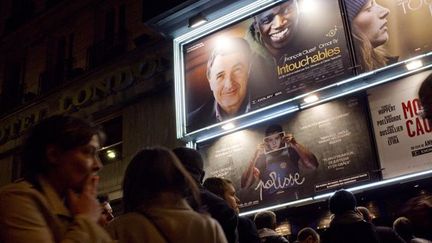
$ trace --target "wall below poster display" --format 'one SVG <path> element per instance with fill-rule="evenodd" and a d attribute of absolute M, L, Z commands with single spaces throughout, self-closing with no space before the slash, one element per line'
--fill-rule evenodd
<path fill-rule="evenodd" d="M 397 81 L 377 87 L 368 91 L 368 96 L 379 157 L 383 171 L 383 179 L 391 178 L 406 174 L 432 169 L 432 129 L 426 119 L 421 117 L 423 108 L 418 97 L 418 91 L 422 82 L 432 71 L 427 71 L 407 77 Z"/>
<path fill-rule="evenodd" d="M 205 170 L 208 177 L 223 177 L 233 181 L 241 201 L 242 211 L 247 211 L 268 206 L 304 199 L 343 187 L 349 187 L 369 183 L 378 179 L 376 172 L 377 164 L 373 154 L 371 138 L 368 132 L 366 104 L 365 98 L 360 96 L 351 96 L 340 100 L 324 104 L 302 111 L 290 116 L 273 120 L 269 123 L 261 124 L 255 127 L 237 132 L 199 145 L 199 149 L 205 159 Z"/>

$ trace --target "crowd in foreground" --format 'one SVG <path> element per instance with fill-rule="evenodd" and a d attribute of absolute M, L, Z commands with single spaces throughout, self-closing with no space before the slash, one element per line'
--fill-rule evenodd
<path fill-rule="evenodd" d="M 21 157 L 24 178 L 0 189 L 0 242 L 7 243 L 42 242 L 80 242 L 84 243 L 121 242 L 131 243 L 140 242 L 237 243 L 272 242 L 289 242 L 275 232 L 276 218 L 273 212 L 262 212 L 255 215 L 254 220 L 239 216 L 239 200 L 235 193 L 235 188 L 229 180 L 218 178 L 208 178 L 204 181 L 203 161 L 198 152 L 192 149 L 182 148 L 171 150 L 161 147 L 144 148 L 137 152 L 128 165 L 124 175 L 122 200 L 124 211 L 122 215 L 112 220 L 112 210 L 106 206 L 106 200 L 97 201 L 98 172 L 103 166 L 97 154 L 102 145 L 104 136 L 100 129 L 81 119 L 69 116 L 56 115 L 46 119 L 33 127 L 22 148 Z M 357 207 L 354 195 L 346 190 L 339 190 L 329 200 L 330 211 L 334 214 L 328 230 L 319 235 L 311 228 L 302 229 L 298 234 L 297 242 L 351 243 L 400 242 L 432 242 L 432 204 L 430 200 L 423 200 L 412 204 L 412 209 L 406 218 L 400 218 L 395 221 L 392 228 L 376 227 L 371 223 L 370 214 L 366 208 Z M 419 91 L 427 120 L 431 118 L 432 74 Z M 418 231 L 424 239 L 415 236 Z M 421 95 L 424 90 L 428 95 Z"/>
<path fill-rule="evenodd" d="M 114 219 L 106 198 L 101 197 L 97 199 L 98 171 L 103 167 L 97 155 L 104 138 L 100 130 L 83 120 L 68 116 L 53 116 L 43 121 L 33 128 L 23 147 L 22 160 L 24 167 L 24 178 L 0 189 L 0 242 L 10 243 L 31 242 L 198 242 L 228 242 L 232 243 L 287 242 L 289 241 L 276 233 L 276 215 L 269 211 L 261 212 L 255 215 L 254 220 L 239 216 L 239 202 L 232 182 L 226 179 L 213 177 L 204 180 L 203 160 L 197 151 L 189 148 L 178 148 L 171 150 L 161 147 L 145 148 L 137 152 L 128 165 L 124 175 L 122 200 L 124 211 L 122 215 Z M 298 233 L 297 242 L 431 242 L 424 239 L 416 239 L 408 218 L 401 218 L 395 221 L 394 229 L 372 226 L 370 214 L 366 208 L 356 207 L 355 197 L 349 191 L 339 190 L 329 200 L 330 211 L 334 214 L 329 229 L 320 236 L 311 228 L 305 228 Z M 427 211 L 422 223 L 430 228 L 430 224 L 432 206 L 424 202 Z"/>

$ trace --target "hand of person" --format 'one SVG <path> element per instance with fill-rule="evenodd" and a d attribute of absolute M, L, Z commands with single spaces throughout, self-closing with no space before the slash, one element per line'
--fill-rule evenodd
<path fill-rule="evenodd" d="M 283 141 L 284 139 L 285 143 L 289 145 L 290 144 L 296 144 L 296 141 L 293 135 L 294 134 L 288 133 L 284 136 Z"/>
<path fill-rule="evenodd" d="M 254 167 L 253 170 L 253 176 L 256 178 L 260 178 L 260 172 L 258 168 Z"/>
<path fill-rule="evenodd" d="M 92 221 L 97 222 L 101 214 L 102 210 L 100 205 L 97 199 L 97 188 L 99 180 L 99 176 L 94 175 L 88 177 L 81 193 L 78 193 L 71 190 L 68 191 L 67 203 L 72 214 L 76 215 L 80 214 L 89 217 Z"/>
<path fill-rule="evenodd" d="M 262 143 L 258 145 L 256 149 L 256 156 L 260 156 L 264 154 L 265 154 L 265 147 L 266 147 L 265 143 Z"/>

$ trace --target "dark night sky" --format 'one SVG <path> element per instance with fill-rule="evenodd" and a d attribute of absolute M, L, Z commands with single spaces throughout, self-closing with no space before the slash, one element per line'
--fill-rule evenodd
<path fill-rule="evenodd" d="M 153 1 L 145 2 L 143 6 L 143 20 L 144 22 L 161 14 L 185 2 L 191 2 L 193 1 L 179 0 L 155 0 L 157 1 Z"/>

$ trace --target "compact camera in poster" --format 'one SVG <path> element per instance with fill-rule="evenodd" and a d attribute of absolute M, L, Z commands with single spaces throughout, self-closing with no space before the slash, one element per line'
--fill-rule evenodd
<path fill-rule="evenodd" d="M 278 151 L 284 149 L 288 147 L 285 141 L 284 140 L 285 136 L 285 132 L 281 132 L 273 134 L 272 134 L 266 137 L 265 136 L 263 140 L 265 147 L 265 154 L 274 153 L 272 152 Z"/>

